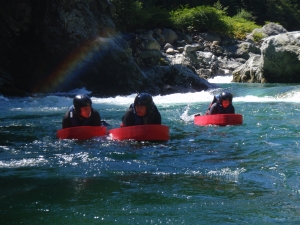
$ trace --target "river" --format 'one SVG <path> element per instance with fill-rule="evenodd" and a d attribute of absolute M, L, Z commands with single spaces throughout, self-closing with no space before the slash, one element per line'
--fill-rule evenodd
<path fill-rule="evenodd" d="M 58 93 L 18 98 L 0 96 L 0 214 L 1 224 L 81 224 L 189 224 L 298 224 L 300 220 L 300 119 L 300 84 L 250 84 L 230 83 L 230 77 L 218 77 L 209 81 L 219 84 L 218 89 L 193 93 L 154 96 L 154 100 L 162 116 L 162 123 L 170 127 L 170 140 L 166 142 L 113 141 L 108 137 L 100 137 L 85 141 L 56 139 L 56 131 L 61 128 L 61 119 L 72 103 L 72 93 L 91 93 L 84 88 L 68 93 Z M 214 95 L 223 90 L 231 91 L 234 96 L 233 103 L 236 113 L 243 114 L 243 124 L 239 126 L 198 126 L 193 124 L 193 114 L 205 112 Z M 123 115 L 134 99 L 135 94 L 111 98 L 101 98 L 92 96 L 93 107 L 100 112 L 102 118 L 112 126 L 108 129 L 119 127 Z"/>

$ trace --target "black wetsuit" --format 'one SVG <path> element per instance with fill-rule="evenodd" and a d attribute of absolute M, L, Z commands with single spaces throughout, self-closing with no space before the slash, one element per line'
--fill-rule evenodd
<path fill-rule="evenodd" d="M 210 108 L 209 115 L 218 114 L 235 114 L 235 110 L 233 105 L 231 103 L 228 107 L 224 108 L 220 103 L 217 102 L 213 104 Z"/>
<path fill-rule="evenodd" d="M 101 124 L 101 118 L 99 113 L 92 108 L 91 109 L 91 114 L 89 118 L 85 118 L 78 114 L 75 109 L 73 105 L 69 110 L 64 116 L 62 122 L 62 128 L 65 128 L 79 126 L 100 126 Z"/>
<path fill-rule="evenodd" d="M 146 116 L 142 117 L 138 116 L 135 111 L 133 104 L 131 104 L 129 108 L 126 112 L 124 116 L 122 118 L 123 126 L 133 126 L 137 125 L 154 124 L 161 124 L 161 115 L 155 105 L 152 106 L 152 109 L 148 110 L 150 111 Z"/>

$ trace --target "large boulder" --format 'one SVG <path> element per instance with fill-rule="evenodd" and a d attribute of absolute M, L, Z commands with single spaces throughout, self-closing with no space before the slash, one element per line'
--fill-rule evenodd
<path fill-rule="evenodd" d="M 29 94 L 25 92 L 16 87 L 13 81 L 11 76 L 0 68 L 0 93 L 2 94 L 12 96 L 10 95 L 17 96 L 23 96 Z"/>
<path fill-rule="evenodd" d="M 264 41 L 261 48 L 262 53 L 260 69 L 262 74 L 262 77 L 266 79 L 266 81 L 272 83 L 277 82 L 300 83 L 300 31 L 295 31 L 268 37 Z"/>
<path fill-rule="evenodd" d="M 176 41 L 178 40 L 178 35 L 173 30 L 169 29 L 163 29 L 162 31 L 162 35 L 164 38 L 166 43 L 168 43 L 172 44 Z"/>
<path fill-rule="evenodd" d="M 184 66 L 180 65 L 171 65 L 169 66 L 155 66 L 145 70 L 144 71 L 148 78 L 147 82 L 145 82 L 144 86 L 144 90 L 148 91 L 149 93 L 166 95 L 164 94 L 179 93 L 194 92 L 204 90 L 211 88 L 215 88 L 218 86 L 211 84 L 206 80 L 200 77 L 192 70 Z"/>
<path fill-rule="evenodd" d="M 140 41 L 136 46 L 137 50 L 135 52 L 136 61 L 140 67 L 150 67 L 158 64 L 159 59 L 160 61 L 161 55 L 161 51 L 160 53 L 161 46 L 159 42 L 155 39 L 153 35 L 153 31 L 149 31 L 144 33 L 140 36 Z"/>
<path fill-rule="evenodd" d="M 261 49 L 261 55 L 253 55 L 247 62 L 236 69 L 233 73 L 233 80 L 237 82 L 255 82 L 266 83 L 264 82 L 273 83 L 300 83 L 300 31 L 296 31 L 294 32 L 289 32 L 272 36 L 265 38 L 262 44 Z"/>
<path fill-rule="evenodd" d="M 125 95 L 133 93 L 137 91 L 142 91 L 142 86 L 146 79 L 145 75 L 137 65 L 131 56 L 126 53 L 122 47 L 122 41 L 120 45 L 121 38 L 101 38 L 99 37 L 91 43 L 87 50 L 86 54 L 80 55 L 76 60 L 76 64 L 72 65 L 72 62 L 63 76 L 65 76 L 59 86 L 55 87 L 55 91 L 67 91 L 76 88 L 85 87 L 90 90 L 95 94 L 106 96 Z M 61 77 L 57 77 L 56 81 Z"/>
<path fill-rule="evenodd" d="M 246 40 L 252 42 L 256 41 L 255 40 L 255 36 L 260 36 L 264 38 L 271 36 L 272 36 L 288 32 L 283 26 L 275 23 L 269 23 L 265 25 L 262 28 L 258 28 L 254 29 L 251 33 L 247 35 Z"/>

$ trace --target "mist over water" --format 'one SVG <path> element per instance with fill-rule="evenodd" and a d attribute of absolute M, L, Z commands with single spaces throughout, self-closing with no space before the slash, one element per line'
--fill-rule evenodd
<path fill-rule="evenodd" d="M 297 224 L 299 220 L 300 171 L 299 167 L 300 155 L 299 141 L 300 135 L 299 84 L 249 84 L 231 83 L 232 76 L 215 78 L 208 81 L 220 85 L 217 89 L 193 93 L 152 96 L 162 116 L 162 123 L 170 127 L 170 140 L 166 142 L 113 141 L 108 137 L 100 137 L 85 141 L 56 139 L 56 131 L 61 128 L 62 117 L 72 104 L 72 96 L 79 93 L 89 94 L 92 98 L 94 108 L 100 112 L 102 118 L 111 125 L 108 129 L 112 129 L 120 126 L 121 118 L 137 94 L 100 99 L 84 88 L 67 93 L 54 93 L 50 95 L 37 95 L 33 97 L 17 98 L 0 97 L 0 172 L 1 197 L 0 214 L 1 224 L 201 224 Z M 236 113 L 243 114 L 243 124 L 239 126 L 198 126 L 193 124 L 194 114 L 204 114 L 214 96 L 224 90 L 232 92 L 234 96 L 233 103 Z"/>

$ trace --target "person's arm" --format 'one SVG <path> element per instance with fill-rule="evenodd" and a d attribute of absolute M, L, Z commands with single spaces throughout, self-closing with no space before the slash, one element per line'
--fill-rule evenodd
<path fill-rule="evenodd" d="M 152 124 L 160 124 L 161 126 L 161 115 L 158 110 L 157 112 L 156 110 Z"/>
<path fill-rule="evenodd" d="M 128 109 L 122 118 L 122 122 L 124 127 L 129 126 L 134 126 L 135 124 L 134 116 L 133 112 L 129 109 Z"/>
<path fill-rule="evenodd" d="M 161 124 L 161 115 L 156 106 L 157 105 L 153 105 L 153 107 L 149 115 L 147 120 L 147 124 Z"/>
<path fill-rule="evenodd" d="M 91 126 L 100 126 L 101 124 L 101 117 L 99 113 L 100 112 L 98 112 L 93 109 L 92 110 L 92 116 L 91 114 L 92 118 L 92 122 Z"/>
<path fill-rule="evenodd" d="M 71 127 L 71 123 L 69 115 L 70 111 L 67 111 L 64 116 L 62 120 L 62 126 L 63 130 L 65 128 Z"/>
<path fill-rule="evenodd" d="M 209 115 L 218 114 L 217 105 L 217 103 L 214 103 L 211 107 L 209 113 Z"/>

